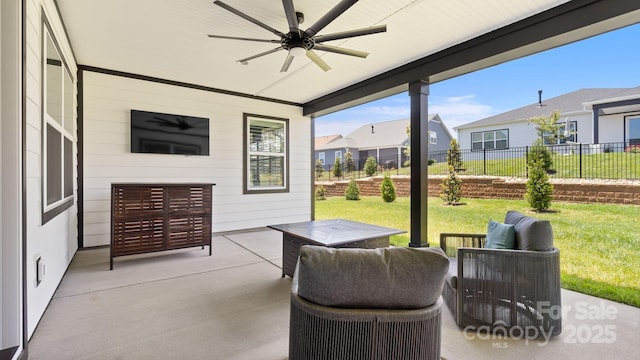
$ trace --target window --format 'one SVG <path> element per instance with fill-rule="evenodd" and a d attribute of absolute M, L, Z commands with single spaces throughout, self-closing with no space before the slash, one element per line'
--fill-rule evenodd
<path fill-rule="evenodd" d="M 630 145 L 636 145 L 640 144 L 640 117 L 631 117 L 633 118 L 628 118 L 628 123 L 627 121 L 628 126 L 627 133 L 627 141 L 628 141 Z"/>
<path fill-rule="evenodd" d="M 429 143 L 432 144 L 437 144 L 437 133 L 433 131 L 429 131 Z"/>
<path fill-rule="evenodd" d="M 244 137 L 245 141 L 244 152 L 244 193 L 288 192 L 288 120 L 258 115 L 244 114 Z"/>
<path fill-rule="evenodd" d="M 339 159 L 341 163 L 343 162 L 342 155 L 342 151 L 336 151 L 334 155 L 334 159 Z"/>
<path fill-rule="evenodd" d="M 50 220 L 73 204 L 74 187 L 73 170 L 75 116 L 74 111 L 74 82 L 71 76 L 70 71 L 60 52 L 56 42 L 47 23 L 43 20 L 42 65 L 42 150 L 43 191 L 42 202 L 42 220 L 43 224 Z"/>
<path fill-rule="evenodd" d="M 545 145 L 549 145 L 564 144 L 568 142 L 577 142 L 577 121 L 567 121 L 565 122 L 555 124 L 558 126 L 557 134 L 554 136 L 549 132 L 545 132 L 542 134 L 543 138 L 543 142 Z"/>
<path fill-rule="evenodd" d="M 325 165 L 325 154 L 324 152 L 320 152 L 319 154 L 318 152 L 318 160 L 320 160 L 321 165 Z"/>
<path fill-rule="evenodd" d="M 508 129 L 503 129 L 501 130 L 496 130 L 481 132 L 472 133 L 471 136 L 472 151 L 482 150 L 485 149 L 489 150 L 498 149 L 508 149 Z"/>

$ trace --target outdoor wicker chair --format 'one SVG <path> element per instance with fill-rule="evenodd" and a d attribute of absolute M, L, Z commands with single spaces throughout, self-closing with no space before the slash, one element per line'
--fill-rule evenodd
<path fill-rule="evenodd" d="M 442 290 L 449 260 L 439 248 L 423 249 L 395 248 L 365 249 L 337 249 L 308 245 L 302 247 L 292 284 L 290 318 L 289 360 L 308 359 L 440 359 Z"/>
<path fill-rule="evenodd" d="M 553 233 L 549 222 L 535 219 L 514 211 L 508 211 L 505 217 L 505 224 L 490 224 L 489 231 L 493 232 L 492 226 L 507 228 L 512 226 L 515 243 L 512 249 L 501 249 L 491 245 L 487 239 L 487 234 L 466 234 L 444 233 L 440 235 L 440 246 L 451 259 L 450 267 L 443 290 L 443 297 L 458 326 L 467 330 L 498 332 L 517 337 L 525 336 L 529 338 L 560 334 L 562 325 L 561 313 L 560 274 L 560 263 L 559 250 L 553 247 Z M 488 237 L 496 237 L 494 233 Z"/>

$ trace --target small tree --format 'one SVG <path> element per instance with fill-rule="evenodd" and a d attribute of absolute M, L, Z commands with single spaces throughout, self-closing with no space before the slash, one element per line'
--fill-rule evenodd
<path fill-rule="evenodd" d="M 390 203 L 388 202 L 393 202 L 396 198 L 396 189 L 394 184 L 392 180 L 388 174 L 385 174 L 382 182 L 380 188 L 382 197 L 385 202 Z"/>
<path fill-rule="evenodd" d="M 377 169 L 377 163 L 376 159 L 373 156 L 369 156 L 366 160 L 364 168 L 364 170 L 367 176 L 372 176 L 376 173 Z"/>
<path fill-rule="evenodd" d="M 324 171 L 324 168 L 322 163 L 320 159 L 318 159 L 316 160 L 315 169 L 316 175 L 316 179 L 319 179 L 322 175 Z"/>
<path fill-rule="evenodd" d="M 559 137 L 564 137 L 564 135 L 559 133 L 560 127 L 561 129 L 561 124 L 559 123 L 560 115 L 559 111 L 555 110 L 548 116 L 540 116 L 529 118 L 529 122 L 534 124 L 537 135 L 539 140 L 541 144 L 556 144 Z"/>
<path fill-rule="evenodd" d="M 441 198 L 446 205 L 454 205 L 460 203 L 461 195 L 461 181 L 455 171 L 454 167 L 449 165 L 449 175 L 443 179 L 443 183 L 441 184 L 442 190 Z"/>
<path fill-rule="evenodd" d="M 539 158 L 531 162 L 529 169 L 528 180 L 526 184 L 526 189 L 525 198 L 528 202 L 530 206 L 539 212 L 546 210 L 550 207 L 552 198 L 553 189 L 553 185 L 549 183 L 549 178 L 547 173 L 544 168 L 543 159 Z"/>
<path fill-rule="evenodd" d="M 345 191 L 345 194 L 346 200 L 359 200 L 360 198 L 359 194 L 360 194 L 359 188 L 354 178 L 351 178 L 351 179 Z"/>
<path fill-rule="evenodd" d="M 403 165 L 403 166 L 407 167 L 411 166 L 411 160 L 410 162 L 411 152 L 411 147 L 409 143 L 403 150 L 404 155 L 408 157 L 409 159 L 404 162 Z M 405 129 L 407 136 L 410 140 L 411 134 L 411 129 L 410 124 L 408 124 Z"/>
<path fill-rule="evenodd" d="M 333 171 L 333 175 L 338 178 L 342 177 L 342 167 L 339 156 L 338 158 L 337 156 L 334 163 Z"/>
<path fill-rule="evenodd" d="M 458 143 L 456 139 L 452 139 L 450 143 L 450 148 L 447 152 L 447 166 L 452 167 L 456 172 L 462 168 L 462 160 L 461 151 Z"/>
<path fill-rule="evenodd" d="M 318 200 L 326 200 L 326 190 L 324 186 L 322 185 L 317 185 L 315 189 L 315 199 Z"/>
<path fill-rule="evenodd" d="M 354 162 L 352 153 L 349 151 L 347 151 L 344 155 L 344 162 L 346 170 L 347 173 L 353 172 L 355 169 L 355 164 Z"/>

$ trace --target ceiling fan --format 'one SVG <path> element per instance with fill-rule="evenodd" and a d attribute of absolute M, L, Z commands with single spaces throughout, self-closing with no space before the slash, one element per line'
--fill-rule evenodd
<path fill-rule="evenodd" d="M 282 0 L 290 32 L 283 33 L 256 19 L 218 0 L 213 3 L 228 11 L 267 30 L 280 37 L 280 40 L 259 39 L 217 35 L 207 35 L 211 38 L 215 38 L 247 41 L 276 43 L 280 45 L 276 48 L 236 61 L 246 66 L 250 60 L 282 50 L 287 50 L 288 54 L 281 68 L 280 72 L 286 72 L 294 58 L 305 55 L 323 70 L 327 71 L 331 69 L 329 65 L 316 54 L 314 50 L 325 51 L 340 54 L 366 58 L 370 53 L 330 45 L 322 44 L 328 41 L 386 32 L 386 25 L 381 25 L 335 33 L 322 35 L 316 35 L 320 31 L 359 0 L 342 0 L 327 13 L 305 30 L 300 29 L 300 25 L 304 19 L 304 15 L 294 9 L 293 0 Z"/>

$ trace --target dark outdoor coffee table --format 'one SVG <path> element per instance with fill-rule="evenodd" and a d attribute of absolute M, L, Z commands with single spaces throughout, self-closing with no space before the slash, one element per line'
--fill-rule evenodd
<path fill-rule="evenodd" d="M 292 278 L 299 254 L 299 250 L 302 245 L 316 245 L 337 248 L 380 248 L 389 246 L 389 236 L 403 233 L 407 231 L 341 219 L 333 219 L 329 220 L 323 220 L 273 225 L 267 227 L 283 232 L 283 257 L 282 278 L 286 275 Z"/>

